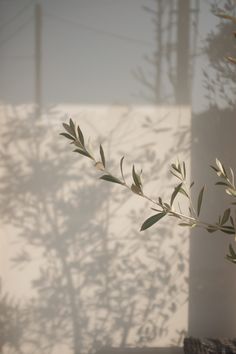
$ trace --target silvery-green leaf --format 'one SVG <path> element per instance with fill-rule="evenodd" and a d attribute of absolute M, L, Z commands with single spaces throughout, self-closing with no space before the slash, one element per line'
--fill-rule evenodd
<path fill-rule="evenodd" d="M 186 168 L 184 160 L 183 162 L 183 176 L 185 180 L 186 178 Z"/>
<path fill-rule="evenodd" d="M 124 180 L 123 166 L 124 156 L 123 156 L 120 161 L 120 167 L 121 175 L 124 181 L 125 179 Z"/>
<path fill-rule="evenodd" d="M 187 197 L 189 199 L 190 198 L 188 194 L 185 190 L 184 188 L 180 188 L 180 193 Z"/>
<path fill-rule="evenodd" d="M 236 195 L 236 190 L 235 190 L 231 188 L 228 188 L 225 190 L 227 194 L 228 194 L 235 197 Z"/>
<path fill-rule="evenodd" d="M 77 149 L 76 149 L 72 152 L 75 152 L 87 157 L 93 159 L 91 155 L 85 150 Z"/>
<path fill-rule="evenodd" d="M 132 175 L 134 182 L 137 187 L 141 187 L 142 185 L 140 177 L 136 172 L 135 170 L 135 166 L 133 165 L 132 171 Z"/>
<path fill-rule="evenodd" d="M 82 145 L 83 147 L 84 145 L 84 137 L 82 132 L 79 126 L 78 124 L 77 129 L 79 140 Z"/>
<path fill-rule="evenodd" d="M 236 252 L 235 252 L 233 247 L 232 244 L 229 244 L 229 251 L 231 256 L 236 259 Z"/>
<path fill-rule="evenodd" d="M 156 223 L 167 214 L 165 212 L 161 212 L 161 213 L 156 214 L 150 217 L 143 223 L 141 227 L 141 231 L 145 230 L 149 228 Z"/>
<path fill-rule="evenodd" d="M 214 184 L 219 185 L 228 186 L 228 183 L 221 181 L 217 182 Z"/>
<path fill-rule="evenodd" d="M 228 220 L 230 216 L 230 211 L 231 213 L 230 208 L 229 208 L 225 210 L 223 216 L 221 220 L 221 225 L 224 225 Z"/>
<path fill-rule="evenodd" d="M 213 225 L 209 225 L 206 230 L 210 233 L 216 232 L 218 229 L 217 227 Z"/>
<path fill-rule="evenodd" d="M 205 187 L 205 185 L 201 190 L 198 197 L 197 208 L 197 214 L 199 217 L 200 213 L 202 204 L 203 195 Z"/>
<path fill-rule="evenodd" d="M 175 198 L 179 192 L 182 186 L 182 183 L 180 183 L 174 190 L 171 197 L 170 205 L 172 206 L 173 203 Z"/>
<path fill-rule="evenodd" d="M 235 230 L 234 227 L 230 226 L 222 226 L 224 227 L 220 230 L 224 233 L 234 235 L 235 234 Z"/>
<path fill-rule="evenodd" d="M 140 187 L 139 187 L 134 184 L 132 184 L 131 187 L 131 189 L 135 194 L 142 195 L 142 191 Z"/>
<path fill-rule="evenodd" d="M 101 159 L 104 167 L 105 169 L 105 165 L 106 165 L 104 152 L 101 143 L 100 146 L 100 153 Z"/>
<path fill-rule="evenodd" d="M 59 134 L 73 141 L 75 141 L 75 138 L 69 134 L 67 133 L 61 133 Z"/>
<path fill-rule="evenodd" d="M 65 130 L 71 135 L 75 138 L 76 138 L 76 134 L 74 128 L 69 125 L 65 123 L 62 124 Z"/>
<path fill-rule="evenodd" d="M 104 175 L 100 177 L 100 179 L 111 182 L 123 185 L 123 182 L 121 181 L 117 178 L 113 176 L 109 175 Z"/>
<path fill-rule="evenodd" d="M 78 139 L 76 139 L 74 143 L 74 145 L 78 147 L 79 149 L 84 150 L 86 149 L 84 147 Z"/>

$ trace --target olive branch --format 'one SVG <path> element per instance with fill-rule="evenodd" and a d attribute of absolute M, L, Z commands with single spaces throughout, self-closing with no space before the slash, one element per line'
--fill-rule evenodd
<path fill-rule="evenodd" d="M 61 135 L 68 139 L 75 148 L 73 151 L 90 159 L 96 169 L 103 173 L 100 179 L 109 182 L 118 184 L 124 187 L 133 193 L 147 200 L 152 204 L 151 208 L 155 213 L 145 220 L 141 226 L 141 231 L 146 230 L 158 222 L 164 217 L 168 216 L 177 218 L 179 226 L 193 228 L 197 227 L 205 229 L 209 233 L 220 231 L 226 234 L 235 235 L 236 231 L 236 214 L 232 209 L 236 202 L 234 201 L 231 202 L 231 207 L 227 208 L 215 223 L 209 223 L 201 219 L 200 216 L 205 190 L 205 186 L 201 187 L 196 201 L 192 201 L 191 190 L 194 185 L 194 181 L 188 184 L 186 178 L 187 175 L 185 162 L 178 161 L 171 164 L 170 173 L 179 181 L 172 193 L 168 202 L 164 201 L 159 197 L 156 201 L 144 193 L 142 177 L 142 170 L 138 173 L 134 164 L 131 173 L 132 181 L 131 185 L 126 182 L 123 169 L 124 159 L 124 155 L 120 160 L 119 166 L 120 170 L 120 177 L 115 176 L 108 171 L 106 164 L 106 158 L 102 145 L 99 146 L 99 159 L 95 159 L 94 155 L 85 142 L 84 136 L 80 127 L 74 123 L 71 118 L 68 123 L 62 123 L 65 130 Z M 216 158 L 216 164 L 211 166 L 212 170 L 214 171 L 219 179 L 215 184 L 224 188 L 226 193 L 232 198 L 236 198 L 236 191 L 234 173 L 230 167 L 228 172 L 223 164 Z M 181 193 L 188 201 L 188 213 L 183 213 L 178 204 L 176 209 L 176 201 Z M 231 262 L 236 263 L 236 253 L 230 243 L 229 248 L 229 252 L 226 257 Z"/>

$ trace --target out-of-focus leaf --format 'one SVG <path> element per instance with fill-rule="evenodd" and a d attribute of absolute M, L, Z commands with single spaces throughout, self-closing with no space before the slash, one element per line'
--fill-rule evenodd
<path fill-rule="evenodd" d="M 102 163 L 104 167 L 104 169 L 106 165 L 104 152 L 101 143 L 100 146 L 100 154 L 102 162 Z"/>
<path fill-rule="evenodd" d="M 165 212 L 161 212 L 161 213 L 156 214 L 150 217 L 143 223 L 141 227 L 141 231 L 145 230 L 149 228 L 156 223 L 167 214 Z"/>
<path fill-rule="evenodd" d="M 236 64 L 236 58 L 234 58 L 229 56 L 225 58 L 230 62 L 234 64 Z"/>
<path fill-rule="evenodd" d="M 197 214 L 199 217 L 200 213 L 202 204 L 204 189 L 205 189 L 205 185 L 201 190 L 198 197 L 197 208 Z"/>
<path fill-rule="evenodd" d="M 236 17 L 230 15 L 223 12 L 220 12 L 215 14 L 216 16 L 221 18 L 230 20 L 235 23 L 236 23 Z"/>
<path fill-rule="evenodd" d="M 123 185 L 123 182 L 121 181 L 117 178 L 113 176 L 109 175 L 104 175 L 100 177 L 100 179 L 111 182 Z"/>

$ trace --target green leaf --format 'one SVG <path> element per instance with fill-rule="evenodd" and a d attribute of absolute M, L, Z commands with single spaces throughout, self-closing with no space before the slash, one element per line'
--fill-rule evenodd
<path fill-rule="evenodd" d="M 229 244 L 229 248 L 230 256 L 234 258 L 235 260 L 236 258 L 236 253 L 233 248 L 232 244 Z"/>
<path fill-rule="evenodd" d="M 120 168 L 122 179 L 125 180 L 124 178 L 123 167 L 124 156 L 123 156 L 120 161 Z"/>
<path fill-rule="evenodd" d="M 228 209 L 225 210 L 223 216 L 221 220 L 221 225 L 224 225 L 228 220 L 230 216 L 231 211 L 229 207 Z"/>
<path fill-rule="evenodd" d="M 232 216 L 230 216 L 230 221 L 232 226 L 235 227 L 234 222 L 234 220 Z"/>
<path fill-rule="evenodd" d="M 177 178 L 181 180 L 182 180 L 182 177 L 176 172 L 174 172 L 176 171 L 172 169 L 171 171 L 170 169 L 170 173 L 173 175 Z"/>
<path fill-rule="evenodd" d="M 142 185 L 140 177 L 136 172 L 135 170 L 135 166 L 133 165 L 132 171 L 132 175 L 135 185 L 140 188 Z"/>
<path fill-rule="evenodd" d="M 172 170 L 173 168 L 176 172 L 180 173 L 180 171 L 178 167 L 174 164 L 171 164 Z"/>
<path fill-rule="evenodd" d="M 61 135 L 73 141 L 75 141 L 75 138 L 69 134 L 67 133 L 61 133 L 58 135 Z"/>
<path fill-rule="evenodd" d="M 189 200 L 190 198 L 188 194 L 185 190 L 186 189 L 181 188 L 180 191 L 180 193 L 187 197 Z"/>
<path fill-rule="evenodd" d="M 183 162 L 183 176 L 185 180 L 186 178 L 186 166 L 184 160 Z"/>
<path fill-rule="evenodd" d="M 228 183 L 221 181 L 217 182 L 216 181 L 215 185 L 219 185 L 228 186 Z"/>
<path fill-rule="evenodd" d="M 234 227 L 228 226 L 223 226 L 223 228 L 221 228 L 221 231 L 224 233 L 228 234 L 235 235 L 235 231 Z"/>
<path fill-rule="evenodd" d="M 79 126 L 78 124 L 77 129 L 79 140 L 82 145 L 83 147 L 84 145 L 84 137 L 82 132 Z"/>
<path fill-rule="evenodd" d="M 69 124 L 70 126 L 73 131 L 75 132 L 75 125 L 72 119 L 70 117 Z"/>
<path fill-rule="evenodd" d="M 62 124 L 65 130 L 76 139 L 77 138 L 76 135 L 75 131 L 72 126 L 69 125 L 65 123 Z"/>
<path fill-rule="evenodd" d="M 175 198 L 179 192 L 182 186 L 182 183 L 180 183 L 174 190 L 171 197 L 170 205 L 172 206 L 173 203 Z"/>
<path fill-rule="evenodd" d="M 231 188 L 228 188 L 224 191 L 226 191 L 226 193 L 230 195 L 235 197 L 236 195 L 236 190 Z"/>
<path fill-rule="evenodd" d="M 216 166 L 211 165 L 210 166 L 216 173 L 220 171 L 215 167 Z"/>
<path fill-rule="evenodd" d="M 148 218 L 142 225 L 140 231 L 141 231 L 145 230 L 149 228 L 156 223 L 167 214 L 165 212 L 161 212 L 161 213 L 156 214 Z"/>
<path fill-rule="evenodd" d="M 200 213 L 202 204 L 204 189 L 205 189 L 205 185 L 201 190 L 198 197 L 197 210 L 197 214 L 199 217 Z"/>
<path fill-rule="evenodd" d="M 104 152 L 101 143 L 100 145 L 100 154 L 102 162 L 102 163 L 105 169 L 105 165 L 106 165 Z"/>
<path fill-rule="evenodd" d="M 209 225 L 206 230 L 210 233 L 216 232 L 218 229 L 217 227 L 213 225 Z"/>
<path fill-rule="evenodd" d="M 123 185 L 123 182 L 121 181 L 117 178 L 113 176 L 109 175 L 104 175 L 100 177 L 100 179 L 111 182 Z"/>
<path fill-rule="evenodd" d="M 89 154 L 87 150 L 76 149 L 72 152 L 76 152 L 80 154 L 89 158 L 93 159 L 91 155 Z"/>

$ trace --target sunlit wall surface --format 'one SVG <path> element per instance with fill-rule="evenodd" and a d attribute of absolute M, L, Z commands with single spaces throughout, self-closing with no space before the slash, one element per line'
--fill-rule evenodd
<path fill-rule="evenodd" d="M 233 44 L 226 39 L 233 28 L 212 16 L 214 2 L 170 0 L 124 0 L 30 1 L 0 0 L 0 78 L 1 166 L 0 188 L 1 242 L 0 346 L 3 354 L 30 353 L 93 353 L 105 347 L 158 347 L 181 346 L 184 335 L 209 336 L 234 335 L 234 286 L 235 270 L 224 259 L 228 240 L 217 234 L 215 238 L 197 230 L 189 239 L 189 229 L 181 228 L 172 220 L 164 220 L 150 230 L 140 233 L 140 225 L 152 212 L 150 203 L 118 185 L 113 185 L 97 179 L 101 174 L 88 159 L 71 152 L 71 145 L 60 135 L 61 123 L 71 117 L 80 124 L 86 138 L 97 156 L 102 142 L 110 171 L 118 176 L 120 158 L 125 155 L 124 168 L 127 181 L 131 182 L 132 165 L 143 172 L 145 193 L 154 199 L 160 196 L 168 201 L 176 181 L 168 173 L 169 165 L 178 158 L 186 160 L 189 180 L 197 178 L 195 195 L 205 181 L 213 184 L 208 167 L 217 155 L 233 167 L 234 115 L 234 87 L 232 70 L 222 60 Z M 209 197 L 203 211 L 206 218 L 216 218 L 226 202 L 223 195 L 219 195 L 209 188 Z M 233 12 L 233 3 L 223 1 L 218 6 Z M 182 209 L 187 205 L 181 200 Z"/>

